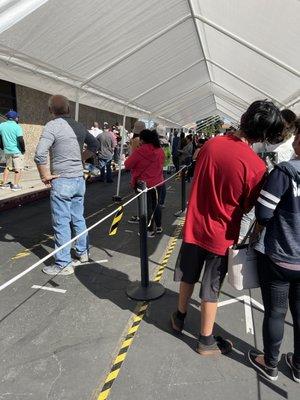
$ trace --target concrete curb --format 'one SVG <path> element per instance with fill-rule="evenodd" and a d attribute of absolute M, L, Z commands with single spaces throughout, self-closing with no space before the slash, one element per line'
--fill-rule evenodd
<path fill-rule="evenodd" d="M 42 189 L 34 190 L 31 192 L 22 194 L 11 197 L 6 199 L 0 200 L 0 212 L 3 211 L 15 208 L 26 204 L 46 198 L 48 198 L 50 193 L 50 189 L 49 188 L 46 188 Z M 88 180 L 87 184 L 95 183 L 95 182 L 99 181 L 100 177 L 95 177 Z M 113 171 L 112 175 L 114 176 L 117 175 L 118 171 Z M 124 171 L 123 169 L 122 173 L 123 175 Z"/>

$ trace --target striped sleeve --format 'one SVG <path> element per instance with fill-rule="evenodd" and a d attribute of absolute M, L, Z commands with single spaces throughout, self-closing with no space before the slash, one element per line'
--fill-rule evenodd
<path fill-rule="evenodd" d="M 264 225 L 271 219 L 277 206 L 280 202 L 283 195 L 289 187 L 289 178 L 284 172 L 279 169 L 275 168 L 270 174 L 267 178 L 262 190 L 261 191 L 256 204 L 256 217 L 259 224 Z"/>

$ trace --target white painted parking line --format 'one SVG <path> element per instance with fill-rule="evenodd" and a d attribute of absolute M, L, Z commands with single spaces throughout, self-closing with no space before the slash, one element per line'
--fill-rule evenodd
<path fill-rule="evenodd" d="M 223 301 L 218 303 L 218 307 L 220 307 L 224 306 L 238 302 L 243 302 L 244 304 L 245 320 L 246 328 L 246 332 L 254 335 L 254 328 L 252 312 L 252 305 L 253 305 L 264 312 L 264 308 L 263 305 L 249 296 L 248 295 L 244 295 L 239 297 Z"/>
<path fill-rule="evenodd" d="M 66 293 L 66 290 L 62 289 L 52 288 L 44 286 L 34 285 L 33 284 L 32 289 L 40 289 L 44 290 L 49 291 L 60 293 Z"/>
<path fill-rule="evenodd" d="M 244 296 L 244 305 L 245 315 L 246 329 L 246 333 L 250 333 L 250 334 L 254 335 L 254 329 L 252 313 L 251 304 L 251 298 L 248 296 Z"/>

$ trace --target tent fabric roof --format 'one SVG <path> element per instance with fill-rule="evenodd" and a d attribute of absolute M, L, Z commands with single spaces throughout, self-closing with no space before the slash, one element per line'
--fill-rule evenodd
<path fill-rule="evenodd" d="M 210 115 L 218 114 L 236 122 L 250 103 L 256 99 L 269 98 L 282 107 L 289 107 L 299 112 L 300 85 L 299 26 L 300 2 L 296 0 L 254 0 L 241 4 L 239 0 L 147 0 L 90 0 L 86 2 L 75 0 L 63 2 L 59 0 L 0 0 L 0 78 L 52 93 L 59 92 L 80 103 L 122 114 L 125 108 L 130 116 L 156 119 L 160 122 L 183 126 Z"/>

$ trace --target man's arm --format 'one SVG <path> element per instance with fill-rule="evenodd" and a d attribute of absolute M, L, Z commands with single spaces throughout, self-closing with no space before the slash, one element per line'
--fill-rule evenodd
<path fill-rule="evenodd" d="M 18 146 L 22 154 L 26 153 L 25 152 L 25 144 L 23 136 L 19 136 L 18 138 L 17 136 Z"/>
<path fill-rule="evenodd" d="M 36 150 L 34 160 L 35 162 L 42 181 L 45 185 L 50 185 L 52 180 L 59 177 L 58 175 L 52 175 L 47 164 L 48 157 L 48 153 L 50 148 L 54 142 L 54 136 L 50 129 L 46 126 L 41 136 L 38 144 Z"/>
<path fill-rule="evenodd" d="M 17 130 L 17 139 L 18 147 L 20 150 L 23 155 L 25 152 L 25 144 L 23 134 L 23 130 L 21 126 L 19 125 L 17 125 L 18 129 Z"/>

